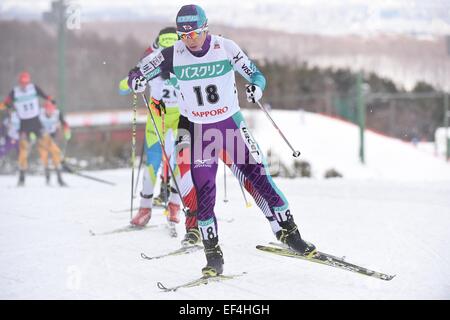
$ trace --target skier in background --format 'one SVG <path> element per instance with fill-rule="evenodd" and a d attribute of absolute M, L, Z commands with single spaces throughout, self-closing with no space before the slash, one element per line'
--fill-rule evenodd
<path fill-rule="evenodd" d="M 10 152 L 14 150 L 18 151 L 19 134 L 20 124 L 20 120 L 18 117 L 16 112 L 12 110 L 8 110 L 6 115 L 0 124 L 0 158 L 7 156 Z M 0 111 L 2 108 L 0 105 Z"/>
<path fill-rule="evenodd" d="M 71 131 L 69 125 L 65 120 L 62 112 L 56 108 L 55 104 L 50 101 L 46 101 L 39 117 L 43 128 L 43 132 L 41 140 L 41 147 L 39 150 L 41 161 L 44 167 L 45 176 L 47 185 L 50 185 L 49 153 L 51 154 L 52 160 L 57 176 L 57 181 L 60 186 L 66 186 L 66 183 L 63 181 L 61 173 L 61 160 L 62 162 L 61 150 L 55 142 L 56 135 L 58 131 L 62 131 L 66 142 L 68 142 L 71 138 Z"/>
<path fill-rule="evenodd" d="M 154 204 L 162 205 L 168 200 L 168 219 L 169 223 L 179 223 L 180 219 L 179 214 L 181 201 L 176 189 L 169 185 L 169 181 L 174 178 L 169 176 L 167 165 L 171 166 L 173 171 L 176 175 L 180 174 L 179 169 L 175 161 L 175 141 L 179 124 L 180 114 L 176 89 L 176 79 L 171 79 L 168 73 L 164 75 L 164 85 L 160 88 L 163 99 L 165 103 L 163 108 L 159 105 L 154 105 L 150 101 L 157 128 L 163 139 L 166 154 L 170 157 L 168 164 L 164 161 L 162 153 L 162 148 L 150 116 L 148 116 L 145 133 L 144 148 L 146 156 L 146 168 L 143 175 L 140 205 L 139 212 L 131 219 L 131 224 L 137 226 L 145 226 L 151 218 L 152 212 L 152 208 Z M 152 45 L 145 51 L 144 56 L 171 46 L 178 40 L 175 27 L 166 27 L 161 30 Z M 160 168 L 161 162 L 163 165 L 161 179 L 161 187 L 160 195 L 156 200 L 153 196 L 157 178 L 157 174 Z M 188 244 L 194 244 L 200 241 L 199 234 L 194 229 L 186 227 L 190 240 Z M 120 93 L 124 95 L 131 92 L 127 82 L 128 78 L 121 81 L 120 88 Z"/>
<path fill-rule="evenodd" d="M 299 254 L 309 257 L 316 253 L 315 246 L 303 240 L 295 223 L 286 199 L 274 183 L 269 174 L 259 147 L 251 136 L 248 130 L 239 108 L 234 71 L 238 71 L 250 84 L 246 87 L 247 99 L 255 104 L 262 96 L 266 81 L 264 76 L 237 45 L 233 41 L 217 36 L 208 34 L 208 26 L 206 16 L 202 8 L 196 5 L 185 5 L 179 11 L 176 18 L 177 32 L 181 40 L 176 42 L 173 46 L 143 58 L 129 73 L 129 86 L 135 92 L 144 92 L 148 80 L 153 80 L 150 84 L 153 89 L 164 81 L 159 75 L 168 72 L 176 75 L 182 97 L 179 101 L 191 123 L 190 129 L 191 141 L 191 173 L 197 196 L 197 218 L 206 256 L 207 264 L 202 270 L 203 275 L 213 276 L 223 273 L 223 254 L 218 242 L 217 220 L 214 212 L 216 188 L 215 181 L 219 156 L 224 153 L 227 161 L 232 161 L 235 166 L 235 174 L 243 184 L 246 177 L 256 191 L 252 195 L 263 210 L 277 238 Z M 222 139 L 208 140 L 202 136 L 205 131 L 220 131 Z M 158 90 L 154 90 L 151 101 L 155 105 L 161 105 L 162 97 Z M 234 135 L 231 140 L 238 143 L 227 143 L 231 131 Z"/>
<path fill-rule="evenodd" d="M 40 108 L 39 97 L 48 101 L 55 103 L 52 99 L 52 97 L 46 94 L 37 86 L 31 82 L 31 77 L 29 73 L 24 71 L 19 76 L 18 83 L 9 94 L 6 98 L 4 102 L 7 108 L 15 110 L 20 120 L 19 155 L 18 154 L 19 176 L 18 186 L 23 186 L 25 183 L 25 173 L 28 168 L 28 158 L 30 146 L 30 142 L 37 140 L 38 149 L 40 153 L 43 147 L 42 134 L 42 125 L 39 118 L 40 112 Z"/>
<path fill-rule="evenodd" d="M 153 205 L 162 206 L 169 201 L 169 197 L 171 189 L 169 185 L 171 177 L 169 175 L 168 165 L 162 158 L 161 152 L 157 157 L 161 158 L 162 169 L 160 176 L 160 191 L 159 195 L 153 198 Z M 177 40 L 176 29 L 172 27 L 167 27 L 162 29 L 161 29 L 151 46 L 145 50 L 144 55 L 145 56 L 155 51 L 171 46 Z M 166 85 L 163 89 L 165 99 L 168 99 L 169 106 L 171 106 L 171 110 L 169 110 L 169 116 L 167 120 L 169 127 L 175 127 L 173 121 L 177 121 L 176 102 L 176 91 L 168 78 Z M 121 83 L 120 94 L 125 95 L 130 93 L 131 91 L 128 86 L 127 82 L 127 78 L 124 78 Z M 146 139 L 148 134 L 155 135 L 154 129 L 150 119 L 148 117 L 146 127 Z M 172 131 L 166 138 L 170 139 L 173 138 Z M 145 145 L 147 150 L 149 145 L 147 141 Z M 169 146 L 167 151 L 171 151 Z M 157 165 L 158 170 L 161 165 Z M 154 172 L 155 176 L 158 172 Z M 151 165 L 147 164 L 148 168 Z"/>

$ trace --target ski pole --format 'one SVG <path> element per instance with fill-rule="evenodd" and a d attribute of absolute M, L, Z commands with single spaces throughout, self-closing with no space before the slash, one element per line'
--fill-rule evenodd
<path fill-rule="evenodd" d="M 65 140 L 64 138 L 64 145 L 61 152 L 61 158 L 64 159 L 65 159 L 66 152 L 68 144 L 68 140 Z"/>
<path fill-rule="evenodd" d="M 251 202 L 248 201 L 246 196 L 245 193 L 243 186 L 243 185 L 239 179 L 239 183 L 241 190 L 242 194 L 244 198 L 246 205 L 247 208 L 251 207 Z"/>
<path fill-rule="evenodd" d="M 226 204 L 228 201 L 227 196 L 227 192 L 226 177 L 226 164 L 227 163 L 223 162 L 224 166 L 224 200 L 223 200 Z"/>
<path fill-rule="evenodd" d="M 131 189 L 131 199 L 130 216 L 130 220 L 132 219 L 133 211 L 133 206 L 134 184 L 135 159 L 136 139 L 136 126 L 137 118 L 136 120 L 137 112 L 137 97 L 135 93 L 133 96 L 133 109 L 132 130 L 132 143 L 131 164 L 132 168 Z"/>
<path fill-rule="evenodd" d="M 145 93 L 142 93 L 142 97 L 146 106 L 148 110 L 154 127 L 157 134 L 157 136 L 162 147 L 163 157 L 166 159 L 168 159 L 164 146 L 164 143 L 161 137 L 160 133 L 158 129 L 152 112 L 150 107 L 146 96 Z M 175 178 L 174 179 L 174 184 L 177 191 L 180 196 L 180 199 L 183 206 L 183 211 L 186 215 L 190 215 L 189 210 L 182 196 L 181 197 L 182 194 Z M 175 176 L 172 169 L 170 165 L 168 166 L 170 173 L 171 177 L 175 177 Z"/>
<path fill-rule="evenodd" d="M 280 129 L 276 124 L 266 109 L 266 108 L 263 107 L 259 101 L 256 101 L 258 105 L 264 112 L 272 123 L 272 124 L 279 133 L 284 140 L 293 152 L 293 157 L 299 157 L 300 155 L 300 151 L 296 151 L 289 142 Z"/>
<path fill-rule="evenodd" d="M 146 139 L 144 135 L 144 139 L 140 156 L 140 160 L 138 168 L 137 176 L 134 188 L 133 198 L 136 198 L 136 193 L 137 187 L 139 180 L 141 168 L 143 162 L 143 158 L 145 147 Z"/>
<path fill-rule="evenodd" d="M 88 175 L 81 173 L 71 168 L 63 161 L 61 163 L 62 168 L 67 172 L 81 177 L 102 183 L 114 186 L 116 184 L 112 182 L 98 178 Z"/>
<path fill-rule="evenodd" d="M 168 206 L 168 166 L 170 166 L 168 157 L 166 155 L 163 160 L 163 169 L 162 167 L 163 172 L 164 192 L 165 192 L 164 203 L 164 215 L 168 216 L 169 215 Z M 161 148 L 165 151 L 165 141 L 166 137 L 165 122 L 165 112 L 161 112 L 161 121 L 162 137 L 164 142 L 164 146 L 163 144 L 161 144 Z M 172 178 L 175 178 L 172 176 L 171 174 Z"/>
<path fill-rule="evenodd" d="M 65 158 L 62 158 L 60 164 L 62 169 L 71 174 L 75 175 L 91 180 L 110 185 L 115 186 L 113 185 L 117 185 L 113 182 L 112 182 L 102 179 L 81 173 L 79 171 L 72 168 L 66 163 Z M 44 149 L 46 151 L 50 153 L 51 153 L 49 147 L 42 144 L 40 144 L 40 147 Z"/>

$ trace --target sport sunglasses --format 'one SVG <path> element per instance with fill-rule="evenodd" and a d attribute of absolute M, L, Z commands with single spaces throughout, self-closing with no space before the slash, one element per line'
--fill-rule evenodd
<path fill-rule="evenodd" d="M 208 30 L 207 27 L 198 29 L 188 32 L 181 32 L 177 31 L 177 33 L 179 37 L 181 40 L 192 39 L 196 39 L 201 36 L 202 33 Z"/>

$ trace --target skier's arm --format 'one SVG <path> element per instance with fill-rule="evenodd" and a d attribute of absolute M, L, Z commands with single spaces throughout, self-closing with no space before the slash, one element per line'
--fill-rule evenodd
<path fill-rule="evenodd" d="M 162 99 L 162 92 L 164 81 L 162 77 L 158 76 L 150 81 L 148 83 L 152 90 L 151 91 L 152 94 L 149 102 L 153 111 L 160 116 L 162 112 L 166 113 L 165 105 Z M 128 77 L 122 80 L 119 85 L 119 93 L 122 95 L 126 95 L 132 92 L 132 91 L 128 85 Z"/>
<path fill-rule="evenodd" d="M 59 116 L 59 120 L 62 126 L 62 127 L 67 128 L 65 127 L 69 128 L 69 125 L 65 119 L 64 115 L 60 110 Z"/>
<path fill-rule="evenodd" d="M 37 95 L 42 98 L 50 101 L 54 104 L 56 104 L 55 100 L 52 99 L 52 96 L 50 96 L 44 93 L 42 89 L 36 85 L 35 86 Z"/>
<path fill-rule="evenodd" d="M 127 95 L 131 93 L 132 91 L 129 86 L 128 83 L 128 76 L 126 77 L 120 81 L 119 86 L 119 94 L 122 95 Z M 154 48 L 151 46 L 144 51 L 143 58 L 153 53 L 154 52 Z"/>
<path fill-rule="evenodd" d="M 0 110 L 3 110 L 7 108 L 10 109 L 13 107 L 14 97 L 14 90 L 12 90 L 5 99 L 2 104 L 2 106 L 0 106 Z"/>
<path fill-rule="evenodd" d="M 65 119 L 63 114 L 60 110 L 59 115 L 59 120 L 61 124 L 61 125 L 65 140 L 67 141 L 71 139 L 71 131 L 69 125 Z"/>
<path fill-rule="evenodd" d="M 168 47 L 159 52 L 156 52 L 145 57 L 138 63 L 136 67 L 130 70 L 128 77 L 128 85 L 133 91 L 138 92 L 144 92 L 147 82 L 159 76 L 164 73 L 168 72 L 173 73 L 173 47 Z"/>
<path fill-rule="evenodd" d="M 162 50 L 160 52 L 156 51 L 155 53 L 145 56 L 137 65 L 142 73 L 148 81 L 151 80 L 164 73 L 174 73 L 173 68 L 173 53 L 174 47 L 170 47 Z"/>
<path fill-rule="evenodd" d="M 264 76 L 261 72 L 256 66 L 248 57 L 238 45 L 233 41 L 228 39 L 224 39 L 224 46 L 227 53 L 228 58 L 234 69 L 240 73 L 243 78 L 247 80 L 250 84 L 246 86 L 246 90 L 247 100 L 254 103 L 261 99 L 264 90 L 266 85 L 266 80 Z"/>
<path fill-rule="evenodd" d="M 119 86 L 119 94 L 122 95 L 127 95 L 131 93 L 132 92 L 129 86 L 128 85 L 128 76 L 126 77 L 120 81 Z"/>
<path fill-rule="evenodd" d="M 154 113 L 160 117 L 162 112 L 166 113 L 166 107 L 164 102 L 162 98 L 162 95 L 164 82 L 163 77 L 159 76 L 149 81 L 148 85 L 152 88 L 151 89 L 150 107 Z"/>
<path fill-rule="evenodd" d="M 157 77 L 149 81 L 148 83 L 151 88 L 151 95 L 154 99 L 159 100 L 163 99 L 162 98 L 164 82 L 163 78 L 160 76 Z"/>
<path fill-rule="evenodd" d="M 151 54 L 155 51 L 153 47 L 151 46 L 147 48 L 144 52 L 144 53 L 141 58 L 142 59 Z"/>
<path fill-rule="evenodd" d="M 227 55 L 234 69 L 235 70 L 240 73 L 242 77 L 246 79 L 249 83 L 257 86 L 263 91 L 266 85 L 266 80 L 264 76 L 261 72 L 256 66 L 248 57 L 238 45 L 233 41 L 228 39 L 224 39 L 224 44 Z"/>

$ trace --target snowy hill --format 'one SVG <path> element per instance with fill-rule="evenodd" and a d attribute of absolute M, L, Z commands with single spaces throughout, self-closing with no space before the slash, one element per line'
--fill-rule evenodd
<path fill-rule="evenodd" d="M 450 289 L 450 174 L 447 164 L 409 145 L 371 133 L 367 133 L 367 168 L 357 163 L 357 129 L 352 125 L 312 114 L 287 113 L 277 111 L 272 114 L 293 144 L 302 151 L 302 157 L 311 161 L 317 179 L 274 179 L 278 186 L 285 193 L 303 237 L 316 244 L 320 250 L 346 256 L 347 260 L 376 270 L 398 275 L 392 281 L 387 282 L 320 265 L 257 251 L 254 246 L 275 240 L 267 223 L 254 203 L 246 209 L 237 181 L 227 174 L 227 204 L 224 200 L 222 167 L 218 172 L 216 212 L 219 219 L 219 236 L 225 259 L 225 273 L 230 274 L 247 271 L 241 278 L 170 293 L 162 293 L 155 284 L 160 281 L 169 286 L 192 280 L 200 275 L 205 259 L 202 252 L 150 261 L 141 259 L 140 254 L 159 255 L 178 248 L 184 226 L 178 225 L 179 239 L 170 238 L 164 226 L 164 217 L 160 209 L 155 209 L 150 224 L 158 227 L 146 230 L 91 237 L 89 230 L 100 232 L 128 225 L 130 212 L 112 213 L 110 209 L 125 209 L 129 207 L 131 169 L 92 172 L 88 173 L 115 182 L 117 186 L 109 186 L 66 174 L 69 188 L 46 187 L 42 176 L 29 176 L 25 188 L 15 188 L 16 176 L 0 176 L 0 299 L 9 299 L 288 299 L 450 299 Z M 269 138 L 286 160 L 290 153 L 262 113 L 253 117 L 255 137 L 265 149 Z M 342 171 L 345 179 L 320 179 L 322 171 L 331 165 Z"/>
<path fill-rule="evenodd" d="M 357 179 L 412 180 L 450 180 L 450 164 L 427 153 L 418 149 L 411 144 L 367 130 L 365 138 L 366 164 L 362 165 L 359 160 L 359 129 L 356 125 L 317 114 L 300 111 L 287 111 L 273 110 L 271 115 L 293 146 L 301 151 L 301 160 L 306 160 L 312 164 L 313 173 L 316 178 L 322 178 L 326 170 L 333 168 L 342 173 L 346 178 Z M 263 150 L 271 149 L 281 157 L 281 161 L 288 165 L 292 165 L 294 159 L 291 151 L 271 125 L 264 112 L 247 112 L 248 124 L 254 127 L 253 134 Z"/>

